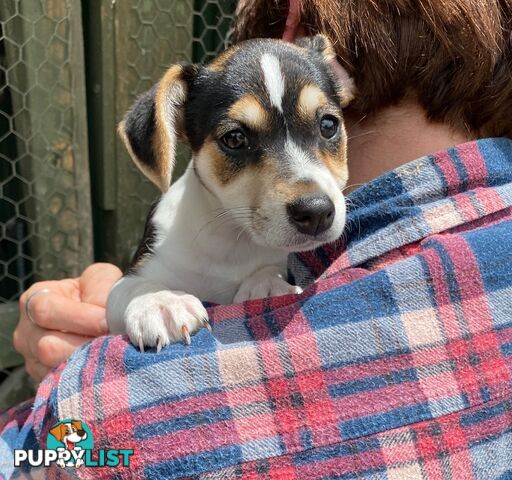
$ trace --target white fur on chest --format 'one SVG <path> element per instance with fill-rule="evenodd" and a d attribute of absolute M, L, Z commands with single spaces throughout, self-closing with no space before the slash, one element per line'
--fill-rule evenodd
<path fill-rule="evenodd" d="M 231 303 L 241 283 L 256 271 L 267 266 L 278 266 L 284 275 L 286 271 L 287 252 L 258 246 L 229 218 L 229 214 L 224 214 L 217 203 L 199 182 L 192 169 L 188 169 L 182 178 L 162 197 L 154 216 L 154 222 L 157 232 L 157 237 L 151 257 L 145 261 L 139 273 L 142 276 L 161 283 L 171 290 L 182 290 L 194 295 L 202 300 L 217 303 Z"/>
<path fill-rule="evenodd" d="M 184 175 L 161 199 L 153 216 L 154 238 L 150 243 L 150 251 L 132 271 L 116 282 L 109 295 L 107 305 L 107 322 L 111 333 L 127 333 L 133 343 L 143 350 L 145 346 L 156 346 L 157 352 L 163 346 L 180 339 L 190 344 L 190 334 L 203 327 L 209 328 L 208 314 L 200 300 L 223 304 L 270 296 L 301 292 L 300 288 L 290 285 L 285 279 L 287 253 L 278 249 L 259 246 L 252 241 L 239 224 L 230 220 L 217 201 L 201 184 L 191 168 Z"/>

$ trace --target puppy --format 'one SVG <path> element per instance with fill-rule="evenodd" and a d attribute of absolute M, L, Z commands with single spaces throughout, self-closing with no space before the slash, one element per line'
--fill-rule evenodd
<path fill-rule="evenodd" d="M 114 285 L 108 299 L 107 318 L 111 333 L 127 333 L 131 341 L 143 351 L 144 347 L 160 347 L 181 339 L 190 344 L 190 334 L 202 327 L 209 327 L 207 313 L 200 300 L 223 304 L 264 297 L 302 292 L 286 281 L 286 260 L 289 253 L 313 249 L 340 236 L 345 224 L 345 204 L 342 190 L 347 181 L 346 138 L 341 110 L 353 96 L 351 81 L 341 82 L 330 67 L 335 57 L 330 43 L 324 36 L 318 35 L 292 44 L 270 39 L 251 40 L 230 48 L 208 65 L 173 65 L 152 89 L 138 98 L 120 125 L 119 132 L 134 162 L 163 192 L 149 214 L 143 239 L 125 276 Z M 183 140 L 192 150 L 192 160 L 184 175 L 170 187 L 177 140 Z"/>
<path fill-rule="evenodd" d="M 60 450 L 72 450 L 79 451 L 83 449 L 79 446 L 74 445 L 84 440 L 87 438 L 87 434 L 84 429 L 80 421 L 73 420 L 73 421 L 64 422 L 59 424 L 50 430 L 50 432 L 57 440 L 65 445 L 65 449 L 60 447 Z M 62 468 L 66 466 L 74 466 L 78 468 L 84 465 L 84 460 L 80 458 L 76 460 L 76 465 L 69 461 L 67 465 L 61 457 L 57 462 L 57 465 Z"/>

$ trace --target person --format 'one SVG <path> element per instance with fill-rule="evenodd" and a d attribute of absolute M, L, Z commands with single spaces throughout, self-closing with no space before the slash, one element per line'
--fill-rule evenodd
<path fill-rule="evenodd" d="M 354 1 L 243 0 L 238 5 L 234 39 L 281 35 L 287 40 L 321 31 L 333 40 L 344 80 L 352 76 L 359 94 L 345 112 L 349 148 L 350 194 L 347 232 L 339 243 L 291 258 L 290 268 L 298 284 L 309 285 L 302 295 L 210 308 L 213 332 L 199 331 L 189 348 L 177 343 L 157 353 L 140 353 L 122 337 L 102 337 L 77 349 L 70 359 L 46 376 L 38 391 L 33 409 L 19 406 L 1 419 L 0 459 L 17 447 L 36 448 L 58 418 L 77 418 L 89 424 L 99 445 L 136 450 L 130 469 L 82 469 L 83 478 L 281 478 L 502 479 L 512 477 L 512 244 L 512 119 L 508 111 L 512 101 L 512 5 L 507 1 L 431 0 L 394 2 Z M 38 379 L 90 336 L 102 332 L 100 311 L 107 291 L 120 272 L 105 264 L 93 268 L 105 284 L 82 290 L 99 294 L 94 300 L 57 287 L 63 283 L 36 285 L 23 296 L 15 344 Z M 45 346 L 58 344 L 59 353 L 49 354 Z M 57 314 L 73 301 L 69 316 Z M 11 462 L 0 467 L 15 475 Z"/>
<path fill-rule="evenodd" d="M 107 334 L 108 330 L 105 317 L 105 307 L 109 291 L 113 284 L 121 277 L 122 273 L 118 267 L 107 263 L 95 263 L 84 270 L 79 278 L 50 281 L 36 282 L 21 295 L 19 303 L 20 318 L 13 335 L 13 344 L 17 351 L 24 356 L 26 371 L 39 383 L 49 371 L 66 360 L 76 348 L 95 337 Z"/>

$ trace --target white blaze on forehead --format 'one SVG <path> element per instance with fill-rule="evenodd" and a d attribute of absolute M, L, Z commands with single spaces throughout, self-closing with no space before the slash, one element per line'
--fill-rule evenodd
<path fill-rule="evenodd" d="M 307 152 L 300 148 L 293 140 L 288 137 L 286 141 L 285 147 L 285 151 L 287 155 L 288 159 L 288 164 L 292 173 L 296 177 L 309 177 L 309 171 L 312 165 L 311 159 Z"/>
<path fill-rule="evenodd" d="M 284 94 L 284 80 L 278 58 L 271 54 L 266 53 L 262 55 L 260 62 L 264 77 L 265 86 L 269 95 L 270 101 L 272 105 L 282 112 L 282 98 Z"/>

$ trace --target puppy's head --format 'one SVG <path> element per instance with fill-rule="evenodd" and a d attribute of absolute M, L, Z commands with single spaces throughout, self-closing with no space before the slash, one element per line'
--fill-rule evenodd
<path fill-rule="evenodd" d="M 50 430 L 50 433 L 58 440 L 63 443 L 68 444 L 68 442 L 77 443 L 87 438 L 87 434 L 85 431 L 81 422 L 76 420 L 73 420 L 69 422 L 64 422 L 57 425 Z"/>
<path fill-rule="evenodd" d="M 353 98 L 351 81 L 343 82 L 333 72 L 331 63 L 335 59 L 331 46 L 323 35 L 303 39 L 295 45 L 276 40 L 253 40 L 236 45 L 207 65 L 176 65 L 171 67 L 156 86 L 137 100 L 120 125 L 120 132 L 135 163 L 163 191 L 169 189 L 176 142 L 181 139 L 191 147 L 195 172 L 206 189 L 218 199 L 226 211 L 257 244 L 292 251 L 307 250 L 338 238 L 345 224 L 345 206 L 342 190 L 347 181 L 346 138 L 341 109 Z"/>

